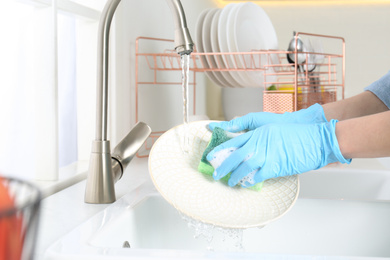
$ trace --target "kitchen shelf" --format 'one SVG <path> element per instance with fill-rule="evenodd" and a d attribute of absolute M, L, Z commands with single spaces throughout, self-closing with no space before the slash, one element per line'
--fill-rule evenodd
<path fill-rule="evenodd" d="M 328 48 L 324 51 L 317 51 L 303 52 L 279 50 L 253 50 L 249 52 L 238 52 L 202 53 L 195 50 L 190 57 L 190 71 L 193 75 L 190 84 L 193 88 L 193 113 L 196 114 L 196 73 L 225 73 L 233 71 L 236 73 L 261 72 L 263 76 L 259 86 L 264 88 L 263 97 L 263 111 L 277 113 L 291 112 L 308 107 L 313 104 L 318 103 L 323 104 L 336 101 L 344 98 L 345 78 L 345 40 L 341 37 L 299 32 L 295 35 L 308 40 L 325 40 Z M 181 58 L 174 50 L 167 48 L 157 52 L 149 52 L 140 46 L 150 44 L 156 46 L 148 48 L 154 50 L 165 45 L 171 47 L 174 40 L 146 37 L 138 37 L 136 41 L 136 81 L 135 85 L 136 91 L 136 121 L 139 121 L 139 108 L 138 92 L 141 85 L 181 85 L 181 81 L 164 81 L 161 73 L 173 72 L 174 73 L 181 72 Z M 146 157 L 155 140 L 165 131 L 152 132 L 150 140 L 146 142 L 144 155 L 138 154 L 138 157 Z M 287 54 L 294 55 L 297 61 L 297 55 L 304 55 L 306 61 L 300 65 L 288 63 Z M 147 80 L 140 80 L 140 70 L 147 68 L 151 73 L 146 76 Z M 314 68 L 316 69 L 310 73 L 308 68 Z"/>

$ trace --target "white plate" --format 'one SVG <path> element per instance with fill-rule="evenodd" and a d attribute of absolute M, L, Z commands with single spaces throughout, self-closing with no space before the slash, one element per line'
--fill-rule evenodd
<path fill-rule="evenodd" d="M 226 31 L 227 35 L 227 39 L 228 51 L 234 53 L 238 52 L 238 49 L 236 45 L 236 37 L 234 28 L 235 26 L 235 21 L 237 12 L 238 12 L 245 3 L 240 3 L 230 11 L 227 21 L 227 29 Z M 248 77 L 246 71 L 242 71 L 238 73 L 240 74 L 239 75 L 243 86 L 247 87 L 251 86 L 252 82 L 251 81 Z M 231 56 L 233 62 L 236 64 L 237 68 L 243 69 L 245 68 L 242 55 L 233 55 L 235 56 Z"/>
<path fill-rule="evenodd" d="M 233 36 L 229 39 L 235 41 L 235 43 L 231 45 L 235 47 L 234 51 L 243 52 L 247 52 L 253 50 L 263 50 L 278 49 L 278 42 L 275 30 L 270 19 L 264 10 L 258 5 L 251 2 L 246 2 L 239 6 L 236 12 L 230 21 L 232 24 Z M 251 82 L 250 86 L 255 87 L 263 87 L 264 77 L 263 72 L 253 71 L 246 71 L 247 78 Z M 268 56 L 264 55 L 261 59 L 262 64 L 266 64 Z M 241 60 L 242 66 L 243 62 L 250 63 L 250 58 L 247 56 L 245 60 Z M 273 60 L 278 59 L 276 55 L 269 57 Z M 269 77 L 266 81 L 272 81 Z M 272 70 L 271 68 L 267 70 Z M 267 72 L 272 73 L 272 71 Z"/>
<path fill-rule="evenodd" d="M 231 12 L 239 5 L 237 4 L 231 3 L 233 4 L 229 4 L 223 8 L 219 18 L 218 25 L 218 43 L 220 50 L 222 53 L 229 52 L 227 30 L 229 29 L 227 25 L 228 20 L 230 12 Z M 223 55 L 222 58 L 224 62 L 226 68 L 231 68 L 231 69 L 236 67 L 236 65 L 233 58 L 229 55 Z M 243 84 L 242 76 L 240 76 L 240 72 L 234 71 L 228 71 L 228 72 L 235 80 L 238 84 L 237 88 L 238 87 L 246 87 Z"/>
<path fill-rule="evenodd" d="M 205 21 L 208 14 L 218 9 L 215 8 L 211 8 L 203 11 L 202 12 L 199 16 L 196 23 L 196 48 L 198 52 L 202 53 L 204 52 L 203 41 L 203 26 Z M 220 86 L 221 86 L 225 85 L 216 77 L 212 71 L 205 71 L 205 73 L 210 79 L 211 80 Z M 201 62 L 205 68 L 208 68 L 208 63 L 206 58 L 204 55 L 200 55 Z"/>
<path fill-rule="evenodd" d="M 201 157 L 211 137 L 211 133 L 206 126 L 212 121 L 198 121 L 189 123 L 188 128 L 181 125 L 171 129 L 162 135 L 153 146 L 149 156 L 149 171 L 154 185 L 164 198 L 179 211 L 188 216 L 206 223 L 228 228 L 246 228 L 263 226 L 281 217 L 291 209 L 297 199 L 299 191 L 299 183 L 297 175 L 266 180 L 260 192 L 239 187 L 231 187 L 197 171 Z M 182 151 L 182 140 L 186 128 L 191 148 L 187 154 Z"/>
<path fill-rule="evenodd" d="M 218 41 L 218 24 L 220 15 L 222 11 L 220 8 L 219 11 L 215 14 L 213 19 L 211 23 L 210 37 L 211 47 L 211 51 L 214 53 L 219 53 L 221 52 Z M 226 83 L 227 83 L 226 87 L 229 87 L 234 88 L 239 86 L 239 83 L 231 76 L 229 72 L 225 71 L 216 71 L 215 73 L 220 75 L 224 78 Z M 214 60 L 218 68 L 222 69 L 226 69 L 225 63 L 221 55 L 215 55 Z"/>
<path fill-rule="evenodd" d="M 216 13 L 220 11 L 221 10 L 216 8 L 209 11 L 206 15 L 204 19 L 202 30 L 202 42 L 203 52 L 207 53 L 211 53 L 212 52 L 211 43 L 211 24 Z M 223 76 L 215 71 L 210 71 L 213 76 L 218 80 L 217 84 L 222 87 L 228 86 L 229 84 Z M 214 58 L 214 55 L 206 55 L 208 56 L 203 56 L 205 59 L 207 64 L 207 68 L 217 68 L 217 64 Z"/>

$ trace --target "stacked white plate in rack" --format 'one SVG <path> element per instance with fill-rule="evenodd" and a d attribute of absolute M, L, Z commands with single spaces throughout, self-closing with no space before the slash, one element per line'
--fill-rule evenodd
<path fill-rule="evenodd" d="M 197 51 L 201 53 L 236 53 L 249 52 L 255 50 L 273 50 L 278 49 L 278 42 L 275 30 L 271 21 L 264 10 L 259 5 L 249 2 L 236 4 L 234 3 L 228 5 L 221 9 L 215 8 L 204 10 L 200 15 L 197 21 L 196 28 L 196 43 Z M 242 88 L 247 87 L 264 87 L 264 71 L 260 70 L 241 70 L 253 67 L 253 63 L 258 67 L 269 64 L 273 58 L 266 54 L 257 56 L 254 60 L 250 55 L 231 55 L 200 55 L 201 62 L 204 68 L 213 70 L 206 71 L 206 75 L 214 82 L 222 87 Z M 266 67 L 267 70 L 271 70 L 271 67 Z M 267 78 L 268 82 L 273 81 Z"/>

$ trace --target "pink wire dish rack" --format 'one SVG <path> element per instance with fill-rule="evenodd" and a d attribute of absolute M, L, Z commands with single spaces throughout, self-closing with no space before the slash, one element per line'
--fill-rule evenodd
<path fill-rule="evenodd" d="M 253 50 L 249 52 L 237 52 L 203 53 L 194 51 L 191 55 L 190 64 L 191 80 L 190 84 L 193 88 L 193 114 L 196 114 L 196 73 L 201 72 L 206 74 L 210 72 L 215 73 L 229 71 L 244 72 L 262 72 L 264 92 L 262 97 L 263 101 L 263 111 L 277 113 L 291 112 L 305 108 L 317 103 L 323 104 L 333 102 L 344 98 L 345 84 L 345 41 L 343 37 L 297 32 L 296 37 L 303 37 L 307 40 L 325 41 L 327 49 L 321 48 L 321 51 L 313 50 L 304 52 L 279 50 Z M 172 46 L 173 40 L 147 37 L 138 37 L 136 41 L 135 92 L 135 120 L 139 122 L 139 87 L 143 85 L 181 85 L 181 64 L 180 57 L 173 49 L 164 49 L 160 52 L 141 52 L 141 45 L 148 43 L 157 46 L 153 50 L 167 43 Z M 147 157 L 148 153 L 156 139 L 166 131 L 157 131 L 152 133 L 145 145 L 143 154 L 138 152 L 137 157 Z M 161 74 L 169 71 L 177 73 L 177 81 L 167 81 L 161 80 Z M 300 64 L 287 62 L 287 54 L 294 55 L 296 61 L 299 55 L 304 55 L 305 61 Z M 148 77 L 154 78 L 150 80 L 140 80 L 140 67 L 149 69 Z M 222 64 L 227 59 L 231 61 Z M 315 67 L 313 71 L 309 70 Z"/>

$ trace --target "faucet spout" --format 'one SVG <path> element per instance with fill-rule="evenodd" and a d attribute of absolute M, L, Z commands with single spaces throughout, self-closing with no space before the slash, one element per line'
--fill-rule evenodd
<path fill-rule="evenodd" d="M 166 1 L 170 8 L 174 18 L 175 28 L 175 49 L 177 53 L 181 55 L 184 54 L 189 54 L 194 51 L 193 50 L 194 43 L 193 42 L 188 29 L 187 26 L 185 14 L 184 10 L 181 4 L 180 0 L 166 0 Z"/>
<path fill-rule="evenodd" d="M 117 7 L 122 0 L 108 0 L 102 12 L 99 24 L 98 35 L 97 85 L 96 122 L 96 137 L 92 144 L 92 148 L 86 186 L 85 197 L 85 202 L 94 204 L 111 203 L 115 201 L 115 182 L 120 179 L 126 167 L 142 145 L 151 133 L 151 128 L 144 123 L 139 122 L 130 132 L 113 150 L 111 154 L 110 142 L 107 137 L 108 116 L 108 84 L 109 36 L 111 23 Z M 175 27 L 175 37 L 176 51 L 180 54 L 190 54 L 193 50 L 193 43 L 187 27 L 185 15 L 180 0 L 166 0 L 174 17 Z"/>

